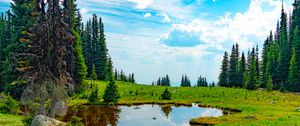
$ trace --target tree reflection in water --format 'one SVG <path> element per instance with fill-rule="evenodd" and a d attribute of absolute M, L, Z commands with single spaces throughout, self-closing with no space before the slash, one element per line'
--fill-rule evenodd
<path fill-rule="evenodd" d="M 120 108 L 116 106 L 90 106 L 92 105 L 88 106 L 82 105 L 83 106 L 71 107 L 70 106 L 68 113 L 67 111 L 67 115 L 62 118 L 61 120 L 65 122 L 69 122 L 70 121 L 72 116 L 77 116 L 81 118 L 83 120 L 81 120 L 85 126 L 106 126 L 109 124 L 113 126 L 116 126 L 118 122 L 120 112 L 121 112 Z"/>
<path fill-rule="evenodd" d="M 170 113 L 172 112 L 172 107 L 169 105 L 164 105 L 166 106 L 161 106 L 161 111 L 164 112 L 165 116 L 168 118 Z"/>

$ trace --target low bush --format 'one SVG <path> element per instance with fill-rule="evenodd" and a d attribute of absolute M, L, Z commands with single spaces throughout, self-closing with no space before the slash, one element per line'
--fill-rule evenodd
<path fill-rule="evenodd" d="M 10 96 L 8 95 L 1 94 L 0 103 L 0 112 L 6 114 L 15 114 L 15 115 L 19 113 L 19 109 L 20 109 L 19 103 Z"/>

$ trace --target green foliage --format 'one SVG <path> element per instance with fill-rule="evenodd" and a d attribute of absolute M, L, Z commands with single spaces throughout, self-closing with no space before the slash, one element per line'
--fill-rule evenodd
<path fill-rule="evenodd" d="M 163 77 L 159 77 L 159 78 L 156 83 L 156 84 L 153 85 L 162 86 L 171 86 L 170 81 L 170 79 L 168 75 L 167 75 Z"/>
<path fill-rule="evenodd" d="M 197 85 L 199 87 L 208 87 L 208 83 L 206 79 L 206 77 L 204 77 L 200 76 L 199 78 L 198 76 Z"/>
<path fill-rule="evenodd" d="M 116 86 L 115 82 L 112 69 L 113 69 L 112 62 L 110 58 L 108 58 L 108 65 L 107 67 L 108 71 L 107 76 L 108 80 L 108 84 L 105 90 L 103 97 L 104 102 L 108 104 L 113 104 L 117 102 L 120 97 L 120 96 L 118 92 L 117 85 Z"/>
<path fill-rule="evenodd" d="M 19 113 L 19 107 L 20 109 L 19 103 L 10 96 L 8 95 L 1 94 L 0 97 L 1 95 L 0 102 L 0 111 L 1 113 L 10 114 L 15 114 L 15 115 Z"/>
<path fill-rule="evenodd" d="M 77 32 L 73 30 L 73 33 L 72 31 L 74 38 L 75 36 L 75 42 L 74 46 L 75 52 L 75 71 L 74 76 L 76 87 L 77 93 L 82 87 L 82 85 L 85 78 L 86 80 L 87 70 L 87 69 L 82 52 L 82 47 L 81 43 L 80 36 Z"/>
<path fill-rule="evenodd" d="M 84 126 L 84 125 L 81 121 L 82 119 L 81 118 L 76 116 L 72 116 L 70 122 L 67 123 L 67 126 Z"/>
<path fill-rule="evenodd" d="M 240 86 L 239 81 L 239 73 L 238 69 L 239 57 L 239 48 L 238 44 L 234 45 L 233 44 L 232 51 L 230 57 L 229 65 L 228 76 L 228 86 L 231 87 L 236 87 Z"/>
<path fill-rule="evenodd" d="M 171 93 L 166 87 L 164 91 L 161 95 L 162 100 L 171 100 Z"/>
<path fill-rule="evenodd" d="M 277 78 L 277 83 L 286 83 L 288 79 L 289 70 L 290 62 L 289 64 L 290 58 L 290 42 L 288 41 L 287 28 L 287 16 L 283 9 L 282 10 L 281 17 L 280 28 L 279 45 L 280 49 L 279 56 L 279 62 L 278 66 L 279 76 Z"/>
<path fill-rule="evenodd" d="M 245 83 L 246 87 L 244 88 L 251 90 L 256 89 L 258 82 L 258 78 L 256 70 L 257 66 L 256 68 L 256 62 L 255 49 L 253 48 L 249 56 L 248 55 L 249 64 L 248 62 L 249 66 L 248 71 L 246 74 L 246 81 Z"/>
<path fill-rule="evenodd" d="M 98 19 L 97 15 L 93 13 L 93 18 L 89 20 L 86 24 L 86 26 L 84 30 L 82 27 L 82 38 L 83 46 L 85 61 L 86 64 L 89 77 L 90 77 L 92 69 L 93 64 L 95 64 L 97 76 L 97 79 L 104 80 L 106 79 L 107 73 L 107 66 L 108 50 L 106 44 L 106 42 L 104 30 L 104 26 L 101 18 Z"/>
<path fill-rule="evenodd" d="M 266 90 L 268 91 L 272 91 L 273 89 L 273 81 L 270 75 L 269 75 L 266 86 Z"/>
<path fill-rule="evenodd" d="M 219 76 L 219 80 L 218 85 L 223 87 L 227 87 L 228 85 L 228 64 L 229 66 L 228 56 L 227 52 L 225 52 L 223 58 L 221 69 L 221 72 Z"/>
<path fill-rule="evenodd" d="M 91 79 L 93 80 L 97 80 L 97 75 L 95 69 L 95 65 L 93 65 L 92 70 L 90 76 Z"/>
<path fill-rule="evenodd" d="M 22 119 L 22 123 L 26 126 L 30 126 L 34 118 L 33 116 L 27 116 Z"/>
<path fill-rule="evenodd" d="M 90 103 L 94 103 L 98 101 L 99 99 L 99 95 L 98 90 L 99 90 L 97 85 L 93 85 L 92 90 L 90 94 L 88 99 Z"/>
<path fill-rule="evenodd" d="M 294 91 L 295 91 L 295 87 L 297 87 L 297 85 L 295 85 L 297 82 L 297 71 L 298 67 L 296 61 L 296 53 L 295 48 L 293 48 L 291 62 L 290 60 L 289 74 L 289 78 L 288 82 L 289 84 L 288 86 L 289 90 Z"/>
<path fill-rule="evenodd" d="M 191 87 L 191 83 L 189 77 L 188 79 L 187 75 L 182 75 L 181 83 L 181 87 Z"/>

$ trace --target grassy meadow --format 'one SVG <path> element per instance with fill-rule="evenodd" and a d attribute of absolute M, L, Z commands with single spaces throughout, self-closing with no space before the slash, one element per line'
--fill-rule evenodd
<path fill-rule="evenodd" d="M 172 100 L 161 100 L 160 96 L 166 87 L 133 84 L 124 82 L 117 82 L 118 88 L 121 98 L 118 104 L 124 104 L 126 105 L 148 103 L 161 103 L 184 104 L 188 105 L 193 103 L 197 103 L 203 106 L 240 110 L 242 113 L 236 113 L 216 118 L 198 118 L 189 120 L 193 124 L 207 124 L 230 125 L 300 125 L 300 112 L 296 110 L 300 105 L 300 95 L 296 95 L 292 93 L 283 93 L 275 91 L 271 92 L 265 91 L 252 91 L 244 89 L 239 89 L 219 87 L 167 87 L 172 93 Z M 73 97 L 70 104 L 86 103 L 89 100 L 86 100 L 91 90 L 86 90 L 80 94 Z M 103 95 L 106 84 L 106 82 L 100 81 L 93 82 L 99 87 L 99 95 Z M 86 81 L 86 86 L 92 82 L 90 81 Z"/>
<path fill-rule="evenodd" d="M 225 109 L 240 110 L 240 112 L 219 117 L 196 118 L 190 120 L 190 124 L 205 124 L 228 125 L 259 125 L 263 126 L 268 125 L 283 125 L 281 126 L 291 125 L 295 126 L 300 124 L 300 113 L 297 109 L 300 105 L 300 96 L 292 93 L 283 93 L 275 91 L 271 92 L 263 91 L 251 91 L 243 89 L 239 89 L 218 87 L 167 87 L 172 93 L 172 100 L 161 100 L 161 96 L 160 96 L 166 87 L 133 84 L 124 82 L 117 82 L 118 88 L 121 98 L 118 103 L 121 105 L 129 105 L 149 103 L 162 104 L 189 105 L 193 103 L 197 103 L 201 106 L 222 108 Z M 5 114 L 0 114 L 0 124 L 10 126 L 22 126 L 22 116 L 9 115 Z M 87 99 L 92 89 L 88 89 L 70 98 L 70 105 L 87 104 L 88 100 Z M 102 81 L 94 81 L 93 84 L 99 88 L 99 96 L 101 98 L 107 83 Z M 85 86 L 89 87 L 92 82 L 90 81 L 85 81 Z M 100 103 L 102 99 L 100 99 Z"/>

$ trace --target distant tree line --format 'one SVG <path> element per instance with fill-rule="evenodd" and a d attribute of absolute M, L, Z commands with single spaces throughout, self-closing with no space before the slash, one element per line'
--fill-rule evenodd
<path fill-rule="evenodd" d="M 243 52 L 240 58 L 238 43 L 234 45 L 230 55 L 225 51 L 224 55 L 221 68 L 221 72 L 219 76 L 219 86 L 228 87 L 236 87 L 250 89 L 263 88 L 275 90 L 288 91 L 300 91 L 300 34 L 299 28 L 300 26 L 300 1 L 296 0 L 293 5 L 294 6 L 292 15 L 288 17 L 283 8 L 282 8 L 280 21 L 277 24 L 276 32 L 273 35 L 272 30 L 264 42 L 262 52 L 261 59 L 259 59 L 259 51 L 258 47 L 254 48 L 248 52 L 247 59 Z"/>
<path fill-rule="evenodd" d="M 171 84 L 170 79 L 168 75 L 167 75 L 163 77 L 159 77 L 159 78 L 156 82 L 152 82 L 153 87 L 154 85 L 157 86 L 171 86 Z"/>
<path fill-rule="evenodd" d="M 127 76 L 126 75 L 123 71 L 124 70 L 118 71 L 116 68 L 114 74 L 116 80 L 121 81 L 133 83 L 137 83 L 135 81 L 135 77 L 134 73 L 132 73 Z"/>

